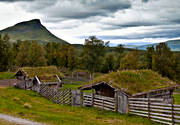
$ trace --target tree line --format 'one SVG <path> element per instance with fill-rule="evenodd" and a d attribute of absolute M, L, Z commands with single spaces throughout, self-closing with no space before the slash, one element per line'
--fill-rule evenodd
<path fill-rule="evenodd" d="M 143 69 L 150 69 L 158 72 L 164 76 L 168 77 L 173 80 L 180 81 L 180 53 L 176 52 L 172 52 L 168 46 L 164 43 L 161 43 L 155 47 L 148 47 L 146 51 L 141 51 L 136 49 L 131 51 L 127 51 L 121 44 L 114 48 L 110 51 L 112 48 L 109 47 L 109 42 L 104 42 L 103 40 L 99 39 L 94 36 L 90 36 L 87 40 L 86 38 L 82 49 L 75 49 L 72 45 L 68 44 L 63 44 L 54 42 L 50 42 L 44 45 L 41 44 L 35 41 L 22 41 L 18 40 L 17 42 L 11 43 L 10 38 L 7 34 L 4 35 L 0 35 L 0 71 L 6 71 L 11 68 L 15 66 L 21 67 L 28 66 L 34 67 L 41 66 L 54 65 L 61 68 L 65 68 L 69 70 L 73 70 L 78 69 L 87 70 L 92 73 L 97 72 L 107 73 L 113 71 L 122 70 L 126 69 L 127 70 L 134 69 L 132 70 Z"/>

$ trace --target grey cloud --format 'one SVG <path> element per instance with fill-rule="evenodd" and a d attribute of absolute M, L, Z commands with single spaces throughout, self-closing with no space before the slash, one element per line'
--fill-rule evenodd
<path fill-rule="evenodd" d="M 166 39 L 176 38 L 180 36 L 180 25 L 174 25 L 176 26 L 171 25 L 169 26 L 157 26 L 149 28 L 146 29 L 145 32 L 139 33 L 135 31 L 127 35 L 98 35 L 97 37 L 101 39 L 112 40 L 124 39 L 125 40 L 135 40 L 147 38 L 168 38 Z M 77 38 L 84 39 L 88 37 L 89 36 L 80 36 Z"/>
<path fill-rule="evenodd" d="M 148 2 L 149 0 L 143 0 L 145 3 L 146 1 L 149 3 L 144 4 L 135 2 L 136 3 L 132 4 L 132 8 L 129 9 L 123 13 L 121 11 L 113 18 L 101 22 L 102 24 L 101 28 L 104 30 L 120 29 L 123 28 L 131 27 L 150 26 L 154 26 L 169 25 L 173 25 L 180 24 L 180 4 L 176 4 L 180 2 L 180 0 L 175 0 L 170 2 L 167 0 L 160 0 Z"/>
<path fill-rule="evenodd" d="M 149 1 L 150 0 L 142 0 L 142 2 L 146 2 L 145 3 Z"/>
<path fill-rule="evenodd" d="M 127 9 L 131 7 L 131 3 L 130 0 L 105 0 L 107 1 L 101 0 L 63 0 L 59 1 L 55 0 L 43 2 L 39 0 L 37 0 L 26 6 L 21 6 L 24 8 L 28 11 L 32 12 L 36 12 L 42 14 L 47 14 L 45 15 L 51 18 L 57 18 L 62 19 L 60 18 L 75 19 L 84 19 L 95 16 L 106 16 L 115 12 L 119 10 Z M 50 6 L 48 5 L 51 4 Z"/>
<path fill-rule="evenodd" d="M 47 8 L 51 8 L 51 6 L 54 6 L 57 2 L 57 0 L 31 0 L 34 2 L 27 3 L 29 4 L 23 3 L 19 5 L 24 9 L 29 12 L 33 12 L 43 14 L 41 15 L 46 15 L 51 12 L 49 11 L 50 12 L 46 11 L 48 12 L 42 12 L 42 10 Z M 56 16 L 55 18 L 57 18 Z"/>
<path fill-rule="evenodd" d="M 110 23 L 106 23 L 101 26 L 101 29 L 106 30 L 107 30 L 122 29 L 130 27 L 134 27 L 147 26 L 153 26 L 158 25 L 158 24 L 151 22 L 130 22 L 128 23 L 118 24 Z"/>
<path fill-rule="evenodd" d="M 31 2 L 35 0 L 0 0 L 0 2 L 20 2 L 24 1 L 27 2 Z"/>
<path fill-rule="evenodd" d="M 175 29 L 173 30 L 165 31 L 161 31 L 149 33 L 144 33 L 140 34 L 136 33 L 130 35 L 124 36 L 112 36 L 114 35 L 110 36 L 98 36 L 98 38 L 109 40 L 124 39 L 132 40 L 135 39 L 133 40 L 137 39 L 152 38 L 166 38 L 170 39 L 171 38 L 175 38 L 180 36 L 180 32 L 179 29 Z"/>
<path fill-rule="evenodd" d="M 86 23 L 92 22 L 98 25 L 99 30 L 103 31 L 121 29 L 125 29 L 131 27 L 137 27 L 135 28 L 142 27 L 153 27 L 150 31 L 142 33 L 138 33 L 130 31 L 132 34 L 124 36 L 112 36 L 114 35 L 106 36 L 98 36 L 104 39 L 132 39 L 155 38 L 172 38 L 180 36 L 180 4 L 180 0 L 175 0 L 171 1 L 167 0 L 124 0 L 0 0 L 0 2 L 4 2 L 29 1 L 28 4 L 24 2 L 20 2 L 20 6 L 28 12 L 35 13 L 42 15 L 43 22 L 48 23 L 53 23 L 56 25 L 51 29 L 70 29 L 75 27 L 80 26 Z M 63 23 L 66 21 L 71 21 L 73 20 L 79 20 L 79 22 L 74 24 L 68 23 Z"/>

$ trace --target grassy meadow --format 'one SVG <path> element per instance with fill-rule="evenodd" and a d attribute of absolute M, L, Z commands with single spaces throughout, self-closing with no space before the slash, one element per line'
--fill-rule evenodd
<path fill-rule="evenodd" d="M 49 125 L 72 125 L 70 124 L 77 125 L 110 125 L 108 124 L 115 125 L 152 125 L 152 124 L 156 125 L 159 124 L 148 120 L 148 119 L 132 115 L 122 115 L 118 113 L 114 112 L 101 110 L 96 108 L 84 107 L 78 107 L 63 105 L 54 104 L 54 103 L 40 96 L 39 94 L 32 91 L 27 91 L 14 88 L 2 88 L 4 89 L 0 89 L 0 113 L 3 113 L 28 119 L 39 122 L 51 124 Z"/>
<path fill-rule="evenodd" d="M 12 72 L 0 72 L 0 80 L 3 79 L 3 80 L 6 79 L 14 79 L 15 77 L 14 78 L 14 73 Z"/>
<path fill-rule="evenodd" d="M 176 94 L 172 95 L 174 96 L 174 104 L 176 104 L 180 105 L 180 94 Z"/>

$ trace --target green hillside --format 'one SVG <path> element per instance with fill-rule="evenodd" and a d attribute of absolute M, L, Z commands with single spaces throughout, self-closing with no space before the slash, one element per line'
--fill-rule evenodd
<path fill-rule="evenodd" d="M 28 40 L 35 40 L 41 43 L 54 42 L 56 42 L 67 43 L 67 42 L 59 38 L 54 35 L 49 31 L 47 30 L 45 26 L 42 25 L 39 19 L 36 19 L 32 20 L 24 22 L 19 23 L 11 27 L 9 27 L 0 31 L 0 33 L 4 34 L 7 33 L 10 37 L 12 42 L 16 42 L 18 40 L 23 40 L 21 41 Z"/>
<path fill-rule="evenodd" d="M 27 91 L 14 88 L 0 88 L 0 113 L 2 113 L 7 114 L 12 116 L 16 116 L 38 122 L 45 123 L 49 125 L 153 125 L 158 125 L 158 123 L 155 123 L 151 121 L 146 118 L 136 116 L 127 114 L 128 115 L 123 115 L 119 113 L 109 111 L 101 110 L 97 108 L 85 107 L 79 107 L 63 105 L 56 104 L 40 96 L 39 94 L 32 91 Z M 3 125 L 2 121 L 0 119 L 0 124 Z M 10 124 L 4 123 L 4 125 L 12 125 Z"/>

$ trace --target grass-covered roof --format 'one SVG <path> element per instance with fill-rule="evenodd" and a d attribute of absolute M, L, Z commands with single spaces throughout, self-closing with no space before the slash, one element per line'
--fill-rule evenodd
<path fill-rule="evenodd" d="M 42 81 L 48 81 L 46 82 L 51 81 L 57 81 L 57 79 L 56 75 L 58 75 L 60 77 L 64 77 L 64 75 L 60 72 L 58 70 L 55 66 L 49 66 L 45 67 L 27 67 L 19 68 L 19 70 L 23 72 L 24 74 L 25 75 L 30 78 L 32 78 L 36 76 L 38 76 L 38 78 Z"/>
<path fill-rule="evenodd" d="M 153 90 L 170 87 L 175 86 L 176 86 L 176 83 L 172 81 L 167 78 L 163 77 L 159 74 L 156 72 L 149 70 L 124 70 L 122 71 L 112 72 L 96 78 L 94 80 L 90 81 L 83 86 L 80 87 L 80 89 L 84 89 L 90 85 L 91 86 L 104 82 L 108 84 L 114 88 L 117 88 L 131 95 L 138 93 L 147 92 L 151 90 Z"/>

